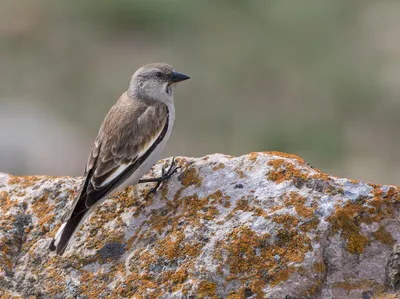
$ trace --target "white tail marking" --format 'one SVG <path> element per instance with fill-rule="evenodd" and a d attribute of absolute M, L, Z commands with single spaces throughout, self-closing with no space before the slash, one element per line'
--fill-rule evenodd
<path fill-rule="evenodd" d="M 64 222 L 58 230 L 56 234 L 54 240 L 55 238 L 55 242 L 54 245 L 57 246 L 60 240 L 59 238 L 61 235 L 67 223 L 68 222 Z"/>

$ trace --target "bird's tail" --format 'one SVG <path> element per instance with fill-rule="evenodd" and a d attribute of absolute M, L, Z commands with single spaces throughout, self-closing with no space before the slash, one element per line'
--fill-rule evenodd
<path fill-rule="evenodd" d="M 50 244 L 49 248 L 52 252 L 55 250 L 58 255 L 62 255 L 64 252 L 69 242 L 78 230 L 84 221 L 89 211 L 88 209 L 76 215 L 74 215 L 61 225 L 54 238 Z"/>

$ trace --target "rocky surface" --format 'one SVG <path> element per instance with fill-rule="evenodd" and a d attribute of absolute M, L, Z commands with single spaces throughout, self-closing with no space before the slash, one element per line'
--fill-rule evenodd
<path fill-rule="evenodd" d="M 274 152 L 234 157 L 216 154 L 200 158 L 177 158 L 183 170 L 163 186 L 156 196 L 143 200 L 151 185 L 131 187 L 109 199 L 93 213 L 62 257 L 49 252 L 47 248 L 58 227 L 64 210 L 71 202 L 82 178 L 54 177 L 16 177 L 0 174 L 0 298 L 106 298 L 380 298 L 396 298 L 400 280 L 400 257 L 399 188 L 395 186 L 382 186 L 333 177 L 322 173 L 298 157 Z M 155 167 L 154 173 L 158 173 L 164 160 Z"/>

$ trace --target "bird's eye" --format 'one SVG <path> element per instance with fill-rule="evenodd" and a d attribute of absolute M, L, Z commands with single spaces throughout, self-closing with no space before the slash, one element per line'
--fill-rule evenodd
<path fill-rule="evenodd" d="M 156 75 L 158 78 L 162 78 L 163 74 L 161 72 L 157 72 Z"/>

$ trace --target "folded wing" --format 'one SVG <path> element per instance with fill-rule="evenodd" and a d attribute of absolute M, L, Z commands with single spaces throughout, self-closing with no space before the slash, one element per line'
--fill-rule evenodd
<path fill-rule="evenodd" d="M 88 215 L 92 208 L 130 177 L 154 150 L 166 135 L 168 128 L 168 109 L 163 103 L 154 103 L 154 105 L 137 101 L 133 101 L 124 94 L 110 110 L 103 123 L 89 157 L 85 171 L 85 179 L 79 194 L 76 198 L 71 208 L 63 217 L 64 224 L 60 229 L 50 246 L 50 250 L 56 250 L 58 254 L 62 254 L 71 238 Z"/>

